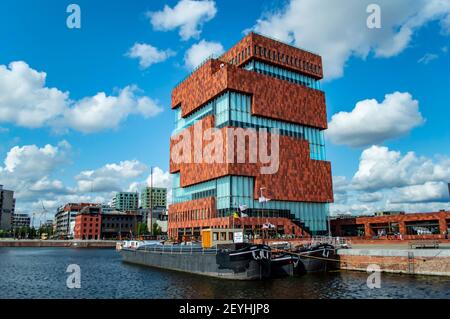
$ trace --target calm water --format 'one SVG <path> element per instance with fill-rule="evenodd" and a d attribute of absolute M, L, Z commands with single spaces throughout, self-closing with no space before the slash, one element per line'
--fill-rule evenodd
<path fill-rule="evenodd" d="M 233 282 L 193 275 L 124 264 L 116 251 L 100 249 L 40 248 L 0 248 L 0 298 L 443 298 L 450 299 L 450 278 L 444 277 L 416 276 L 382 274 L 382 288 L 372 290 L 366 287 L 366 273 L 344 271 L 291 278 L 278 279 L 260 282 Z M 67 289 L 66 284 L 67 275 L 66 269 L 69 264 L 78 264 L 81 268 L 81 289 Z"/>

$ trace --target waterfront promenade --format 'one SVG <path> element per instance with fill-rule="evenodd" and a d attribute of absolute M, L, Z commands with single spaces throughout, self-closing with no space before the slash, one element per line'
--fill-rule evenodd
<path fill-rule="evenodd" d="M 0 240 L 0 247 L 62 247 L 85 248 L 114 248 L 117 242 L 113 240 L 21 240 L 14 240 L 10 239 L 6 240 L 2 239 L 4 240 Z"/>
<path fill-rule="evenodd" d="M 439 249 L 427 248 L 411 248 L 411 244 L 421 242 L 426 243 L 431 241 L 423 240 L 385 240 L 374 239 L 370 240 L 358 239 L 351 240 L 347 239 L 345 242 L 348 246 L 345 248 L 338 249 L 335 261 L 338 269 L 344 270 L 361 271 L 367 272 L 368 268 L 378 267 L 379 272 L 415 275 L 422 275 L 443 276 L 450 277 L 450 240 L 446 239 L 438 239 Z M 293 245 L 309 244 L 312 239 L 293 239 L 288 241 Z M 269 244 L 280 240 L 268 240 Z"/>
<path fill-rule="evenodd" d="M 450 247 L 445 247 L 438 249 L 409 249 L 405 247 L 396 248 L 387 246 L 379 247 L 364 247 L 348 249 L 339 249 L 337 252 L 338 257 L 339 269 L 350 270 L 366 271 L 370 268 L 379 267 L 380 272 L 416 275 L 450 276 Z"/>

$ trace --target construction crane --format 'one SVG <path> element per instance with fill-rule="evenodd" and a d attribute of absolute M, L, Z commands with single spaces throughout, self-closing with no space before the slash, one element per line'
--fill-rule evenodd
<path fill-rule="evenodd" d="M 41 201 L 42 209 L 42 211 L 40 212 L 34 212 L 32 213 L 32 217 L 31 226 L 34 227 L 34 222 L 35 216 L 40 216 L 39 221 L 39 229 L 41 226 L 42 220 L 42 216 L 46 217 L 48 214 L 48 212 L 45 207 L 43 201 Z"/>

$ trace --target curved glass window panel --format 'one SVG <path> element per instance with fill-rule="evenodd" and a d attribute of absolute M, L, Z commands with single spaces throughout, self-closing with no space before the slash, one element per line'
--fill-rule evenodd
<path fill-rule="evenodd" d="M 213 113 L 213 103 L 211 102 L 200 108 L 188 116 L 183 118 L 182 116 L 181 118 L 181 109 L 177 109 L 176 112 L 176 118 L 175 129 L 171 135 L 175 135 L 194 124 L 198 121 Z"/>
<path fill-rule="evenodd" d="M 314 232 L 324 232 L 327 228 L 327 218 L 330 206 L 326 203 L 311 203 L 299 202 L 279 201 L 273 200 L 263 204 L 259 203 L 259 201 L 254 199 L 254 179 L 250 177 L 238 176 L 227 176 L 221 178 L 181 189 L 174 189 L 174 203 L 182 202 L 200 198 L 215 196 L 217 209 L 220 216 L 230 216 L 235 209 L 240 205 L 247 205 L 248 208 L 269 210 L 286 211 L 288 214 L 287 218 L 293 218 L 304 223 L 308 230 Z M 176 179 L 178 174 L 174 174 L 174 185 L 177 185 Z"/>
<path fill-rule="evenodd" d="M 251 115 L 251 96 L 234 92 L 230 92 L 219 97 L 215 103 L 216 115 L 216 126 L 220 128 L 227 125 L 237 126 L 251 128 L 266 128 L 268 129 L 275 128 L 280 130 L 280 134 L 308 140 L 310 144 L 311 154 L 311 158 L 315 160 L 325 160 L 325 141 L 323 135 L 323 131 L 313 128 L 307 127 L 300 125 Z"/>
<path fill-rule="evenodd" d="M 288 81 L 315 89 L 320 89 L 320 81 L 308 76 L 304 75 L 300 73 L 285 69 L 281 67 L 271 65 L 257 61 L 252 60 L 243 67 L 245 70 L 253 71 L 280 79 Z"/>

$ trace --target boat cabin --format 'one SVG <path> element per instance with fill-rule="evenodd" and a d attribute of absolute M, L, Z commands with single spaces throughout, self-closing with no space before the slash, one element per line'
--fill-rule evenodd
<path fill-rule="evenodd" d="M 214 228 L 207 229 L 202 229 L 202 248 L 209 248 L 214 247 L 218 245 L 238 243 L 244 243 L 244 233 L 243 229 Z"/>

